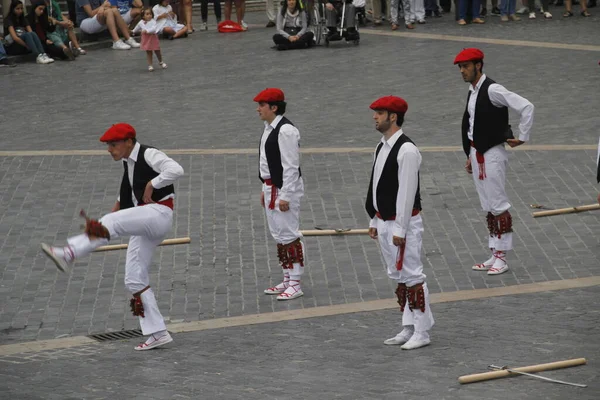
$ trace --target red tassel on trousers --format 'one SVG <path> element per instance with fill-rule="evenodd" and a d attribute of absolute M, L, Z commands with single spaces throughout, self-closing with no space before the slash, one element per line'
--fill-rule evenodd
<path fill-rule="evenodd" d="M 478 164 L 479 170 L 479 180 L 483 180 L 486 176 L 485 169 L 485 162 L 484 155 L 476 150 L 476 159 Z"/>
<path fill-rule="evenodd" d="M 273 210 L 274 208 L 275 210 L 275 204 L 278 192 L 278 189 L 275 185 L 271 186 L 271 196 L 269 205 L 269 209 Z"/>
<path fill-rule="evenodd" d="M 405 251 L 405 244 L 398 246 L 398 250 L 396 262 L 396 267 L 398 271 L 401 271 L 403 267 L 403 262 Z"/>

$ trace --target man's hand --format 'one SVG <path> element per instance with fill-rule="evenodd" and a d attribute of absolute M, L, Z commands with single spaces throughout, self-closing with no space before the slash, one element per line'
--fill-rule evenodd
<path fill-rule="evenodd" d="M 285 212 L 289 210 L 289 203 L 288 201 L 280 200 L 279 205 L 279 207 L 280 211 Z"/>
<path fill-rule="evenodd" d="M 399 246 L 401 247 L 405 246 L 406 242 L 406 239 L 401 237 L 393 236 L 393 243 L 395 246 Z"/>
<path fill-rule="evenodd" d="M 147 184 L 145 189 L 144 192 L 142 200 L 146 204 L 154 203 L 153 199 L 152 201 L 153 187 L 151 182 L 150 180 Z"/>
<path fill-rule="evenodd" d="M 115 212 L 120 210 L 120 203 L 121 202 L 117 201 L 111 210 L 111 212 Z"/>
<path fill-rule="evenodd" d="M 517 139 L 507 139 L 507 142 L 511 148 L 513 148 L 521 145 L 526 142 Z"/>
<path fill-rule="evenodd" d="M 288 38 L 290 42 L 294 42 L 298 40 L 298 36 L 291 36 Z"/>
<path fill-rule="evenodd" d="M 334 7 L 332 3 L 327 3 L 326 6 L 327 9 L 331 11 L 332 10 L 334 10 Z"/>
<path fill-rule="evenodd" d="M 467 173 L 472 174 L 473 171 L 472 170 L 471 160 L 472 159 L 468 158 L 466 163 L 465 168 L 467 172 Z"/>
<path fill-rule="evenodd" d="M 261 192 L 261 194 L 260 203 L 263 208 L 265 207 L 265 205 L 264 192 Z"/>
<path fill-rule="evenodd" d="M 369 232 L 368 230 L 369 236 L 373 239 L 377 239 L 378 235 L 377 229 L 375 228 L 369 228 Z"/>
<path fill-rule="evenodd" d="M 46 42 L 47 45 L 51 45 L 54 43 L 52 41 L 47 39 Z"/>

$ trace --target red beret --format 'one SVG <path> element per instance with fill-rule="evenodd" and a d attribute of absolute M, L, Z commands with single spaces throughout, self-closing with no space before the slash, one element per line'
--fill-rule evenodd
<path fill-rule="evenodd" d="M 285 100 L 284 94 L 282 90 L 277 88 L 267 88 L 259 93 L 259 94 L 255 96 L 254 101 L 257 102 L 266 102 L 264 103 L 280 102 Z"/>
<path fill-rule="evenodd" d="M 393 96 L 386 96 L 380 98 L 371 104 L 370 108 L 374 110 L 385 110 L 390 112 L 399 113 L 405 114 L 408 108 L 407 102 L 403 99 L 399 97 Z"/>
<path fill-rule="evenodd" d="M 136 132 L 134 128 L 130 125 L 126 123 L 118 123 L 112 125 L 102 136 L 100 139 L 101 142 L 111 142 L 124 140 L 136 137 Z"/>
<path fill-rule="evenodd" d="M 465 48 L 457 55 L 454 61 L 455 65 L 462 62 L 481 60 L 485 59 L 484 58 L 484 55 L 482 51 L 476 48 Z"/>

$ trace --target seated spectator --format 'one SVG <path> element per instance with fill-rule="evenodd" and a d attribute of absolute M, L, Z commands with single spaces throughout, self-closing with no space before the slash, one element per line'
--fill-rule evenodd
<path fill-rule="evenodd" d="M 16 65 L 13 61 L 8 58 L 6 51 L 3 45 L 2 46 L 2 41 L 4 40 L 1 36 L 0 39 L 0 67 L 2 66 L 15 67 Z"/>
<path fill-rule="evenodd" d="M 47 13 L 45 0 L 32 0 L 31 4 L 33 10 L 27 17 L 28 22 L 39 38 L 43 46 L 46 53 L 55 58 L 68 59 L 72 61 L 75 57 L 69 47 L 68 48 L 60 38 L 55 42 L 48 37 L 48 32 L 55 32 L 56 26 L 50 24 Z"/>
<path fill-rule="evenodd" d="M 117 8 L 113 8 L 108 0 L 103 3 L 99 0 L 76 0 L 77 8 L 77 20 L 82 31 L 88 34 L 96 34 L 108 29 L 113 42 L 112 49 L 123 50 L 128 50 L 132 47 L 140 48 L 140 44 L 135 41 L 130 35 L 128 26 L 119 12 Z M 120 39 L 117 29 L 121 32 L 126 41 Z"/>
<path fill-rule="evenodd" d="M 344 22 L 338 21 L 343 24 L 343 26 L 345 37 L 347 41 L 355 40 L 359 38 L 359 34 L 355 27 L 355 9 L 351 2 L 347 0 L 327 0 L 325 14 L 326 12 L 326 25 L 328 29 L 327 39 L 332 41 L 342 39 L 337 29 L 338 20 L 341 20 L 343 8 L 343 2 L 345 2 Z"/>
<path fill-rule="evenodd" d="M 277 46 L 278 50 L 296 49 L 310 47 L 313 43 L 314 33 L 307 31 L 307 20 L 306 13 L 301 8 L 298 0 L 287 0 L 287 7 L 282 6 L 280 12 L 277 13 L 277 20 L 276 24 L 278 33 L 273 36 L 273 40 Z"/>
<path fill-rule="evenodd" d="M 56 43 L 60 40 L 64 43 L 68 43 L 69 47 L 75 56 L 80 55 L 85 55 L 86 51 L 80 47 L 74 28 L 74 23 L 67 17 L 63 15 L 57 0 L 51 0 L 48 4 L 48 14 L 50 23 L 56 26 L 55 31 L 48 34 L 49 39 Z"/>
<path fill-rule="evenodd" d="M 169 5 L 169 0 L 160 0 L 152 9 L 156 23 L 157 34 L 162 34 L 169 39 L 174 39 L 183 37 L 187 37 L 187 28 L 185 25 L 177 23 L 177 16 L 173 11 L 171 5 Z"/>
<path fill-rule="evenodd" d="M 116 8 L 125 22 L 128 26 L 139 16 L 140 16 L 143 5 L 142 0 L 109 0 L 112 8 Z"/>
<path fill-rule="evenodd" d="M 24 7 L 20 0 L 12 0 L 7 14 L 3 22 L 6 40 L 8 44 L 6 48 L 7 54 L 15 55 L 31 53 L 35 55 L 37 64 L 48 64 L 54 62 L 45 52 L 42 44 L 37 34 L 33 32 L 27 20 L 24 16 Z"/>

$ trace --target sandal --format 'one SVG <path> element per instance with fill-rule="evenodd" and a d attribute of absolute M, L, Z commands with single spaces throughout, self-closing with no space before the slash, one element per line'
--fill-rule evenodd
<path fill-rule="evenodd" d="M 570 11 L 566 11 L 563 13 L 563 17 L 573 17 L 574 14 Z"/>
<path fill-rule="evenodd" d="M 589 17 L 592 15 L 586 10 L 585 10 L 581 12 L 581 16 L 585 17 Z"/>

